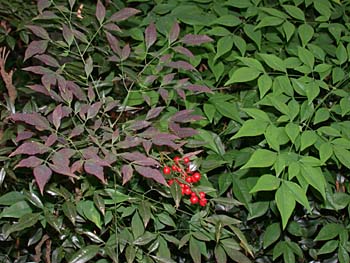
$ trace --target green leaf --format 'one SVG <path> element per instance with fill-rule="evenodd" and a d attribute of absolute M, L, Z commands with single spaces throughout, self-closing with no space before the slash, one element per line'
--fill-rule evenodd
<path fill-rule="evenodd" d="M 293 196 L 296 201 L 302 205 L 309 211 L 311 211 L 311 208 L 309 202 L 307 198 L 306 192 L 297 184 L 293 182 L 288 181 L 284 181 L 283 183 L 289 190 Z"/>
<path fill-rule="evenodd" d="M 282 7 L 286 10 L 288 14 L 294 18 L 304 21 L 305 21 L 305 17 L 304 13 L 299 7 L 290 5 L 282 5 Z"/>
<path fill-rule="evenodd" d="M 224 84 L 226 86 L 235 83 L 248 82 L 256 79 L 261 73 L 261 72 L 254 68 L 246 67 L 242 67 L 237 69 L 236 69 L 231 76 L 228 81 Z"/>
<path fill-rule="evenodd" d="M 262 64 L 257 59 L 246 57 L 240 57 L 236 58 L 238 59 L 245 65 L 250 68 L 254 68 L 258 70 L 258 71 L 265 72 L 265 70 Z"/>
<path fill-rule="evenodd" d="M 237 48 L 240 52 L 242 56 L 244 56 L 246 51 L 247 45 L 244 39 L 238 36 L 234 35 L 233 36 L 234 43 Z"/>
<path fill-rule="evenodd" d="M 279 210 L 282 218 L 282 226 L 284 230 L 287 225 L 288 221 L 294 210 L 296 203 L 294 197 L 288 188 L 285 184 L 282 184 L 278 190 L 276 191 L 275 198 L 278 210 Z"/>
<path fill-rule="evenodd" d="M 189 246 L 190 254 L 192 258 L 194 263 L 201 263 L 201 253 L 199 247 L 199 241 L 196 239 L 192 237 L 191 237 L 189 241 Z"/>
<path fill-rule="evenodd" d="M 315 61 L 314 55 L 308 50 L 307 49 L 302 47 L 298 47 L 298 56 L 301 61 L 311 69 L 313 69 Z"/>
<path fill-rule="evenodd" d="M 341 43 L 340 43 L 336 50 L 336 56 L 338 60 L 340 65 L 344 64 L 347 60 L 348 62 L 348 56 L 347 51 L 343 44 Z"/>
<path fill-rule="evenodd" d="M 264 134 L 266 128 L 269 123 L 265 121 L 255 119 L 251 119 L 244 122 L 242 127 L 239 130 L 231 139 L 234 139 L 242 137 L 247 137 L 256 136 Z"/>
<path fill-rule="evenodd" d="M 338 258 L 340 263 L 346 263 L 350 262 L 350 260 L 349 253 L 348 253 L 346 248 L 342 245 L 340 245 L 338 251 Z"/>
<path fill-rule="evenodd" d="M 304 24 L 300 26 L 299 25 L 298 32 L 299 36 L 302 43 L 302 46 L 305 47 L 312 38 L 314 34 L 314 30 L 313 27 L 308 24 Z"/>
<path fill-rule="evenodd" d="M 332 145 L 328 142 L 326 142 L 320 145 L 319 151 L 320 159 L 323 164 L 333 155 L 333 150 Z"/>
<path fill-rule="evenodd" d="M 216 109 L 219 113 L 226 117 L 241 123 L 242 121 L 239 114 L 237 102 L 214 102 Z"/>
<path fill-rule="evenodd" d="M 173 183 L 170 187 L 170 192 L 172 196 L 174 201 L 175 201 L 175 206 L 178 207 L 179 207 L 182 196 L 181 189 L 178 183 Z"/>
<path fill-rule="evenodd" d="M 99 246 L 95 245 L 90 245 L 83 248 L 82 248 L 74 254 L 68 262 L 69 263 L 84 263 L 89 261 L 90 260 L 95 257 L 99 250 Z"/>
<path fill-rule="evenodd" d="M 260 98 L 263 98 L 267 92 L 271 89 L 272 85 L 273 82 L 271 77 L 267 74 L 264 74 L 260 76 L 258 80 L 258 86 L 260 94 Z"/>
<path fill-rule="evenodd" d="M 223 25 L 229 27 L 233 27 L 241 24 L 241 21 L 237 16 L 229 14 L 227 15 L 223 15 L 218 18 L 212 22 L 212 24 L 216 24 Z"/>
<path fill-rule="evenodd" d="M 221 38 L 220 38 L 217 43 L 217 51 L 215 56 L 214 61 L 221 57 L 221 56 L 225 54 L 229 51 L 231 51 L 234 43 L 234 40 L 232 36 L 225 36 Z"/>
<path fill-rule="evenodd" d="M 33 226 L 37 223 L 41 215 L 41 213 L 29 213 L 31 214 L 26 214 L 20 217 L 18 223 L 14 224 L 12 224 L 9 228 L 5 230 L 5 236 L 9 236 L 11 233 L 20 231 Z"/>
<path fill-rule="evenodd" d="M 269 208 L 269 201 L 257 201 L 259 202 L 249 203 L 248 207 L 249 213 L 247 220 L 251 220 L 255 218 L 261 217 L 261 216 L 265 215 Z"/>
<path fill-rule="evenodd" d="M 282 26 L 286 37 L 286 41 L 288 42 L 292 37 L 293 36 L 295 31 L 295 27 L 291 22 L 287 21 L 285 21 Z"/>
<path fill-rule="evenodd" d="M 162 213 L 157 215 L 160 222 L 168 226 L 171 226 L 175 228 L 176 226 L 175 222 L 173 220 L 169 215 L 165 213 Z"/>
<path fill-rule="evenodd" d="M 5 194 L 2 194 L 0 197 L 0 205 L 12 205 L 25 200 L 25 196 L 21 193 L 16 191 L 12 191 Z"/>
<path fill-rule="evenodd" d="M 313 123 L 314 125 L 325 121 L 329 119 L 330 118 L 330 114 L 328 109 L 324 108 L 321 108 L 316 111 Z"/>
<path fill-rule="evenodd" d="M 265 249 L 275 242 L 280 238 L 281 232 L 280 224 L 278 223 L 274 223 L 268 226 L 267 227 L 263 237 L 263 248 Z"/>
<path fill-rule="evenodd" d="M 139 246 L 145 245 L 149 243 L 157 238 L 157 234 L 146 231 L 143 235 L 136 239 L 133 243 L 135 245 L 141 245 Z"/>
<path fill-rule="evenodd" d="M 85 217 L 92 222 L 98 227 L 101 229 L 102 225 L 100 212 L 98 211 L 93 202 L 94 201 L 87 200 L 89 201 L 82 201 L 78 204 L 82 206 L 81 207 L 83 211 Z"/>
<path fill-rule="evenodd" d="M 317 253 L 317 255 L 327 254 L 329 253 L 333 253 L 336 249 L 337 247 L 338 249 L 339 241 L 337 240 L 330 240 L 328 241 L 321 247 Z"/>
<path fill-rule="evenodd" d="M 270 16 L 265 16 L 265 17 L 261 19 L 261 20 L 255 28 L 255 30 L 265 27 L 269 26 L 274 27 L 279 25 L 283 23 L 284 21 L 285 20 L 278 17 Z"/>
<path fill-rule="evenodd" d="M 294 144 L 298 136 L 299 136 L 300 130 L 299 126 L 297 124 L 293 123 L 289 122 L 291 123 L 288 123 L 285 127 L 285 131 L 287 135 L 293 144 Z"/>
<path fill-rule="evenodd" d="M 269 67 L 277 71 L 287 72 L 286 71 L 286 67 L 284 61 L 280 58 L 273 54 L 265 54 L 259 53 L 259 55 Z"/>
<path fill-rule="evenodd" d="M 318 167 L 313 167 L 306 165 L 302 164 L 304 165 L 301 165 L 301 174 L 304 179 L 317 190 L 318 190 L 324 199 L 326 199 L 325 189 L 326 187 L 326 183 L 325 178 L 323 174 L 321 169 Z"/>
<path fill-rule="evenodd" d="M 224 248 L 228 256 L 234 261 L 238 263 L 251 263 L 251 262 L 248 257 L 247 257 L 242 253 L 240 251 L 228 248 L 225 245 Z"/>
<path fill-rule="evenodd" d="M 226 263 L 227 261 L 227 257 L 225 251 L 221 245 L 216 245 L 215 250 L 214 248 L 214 253 L 216 261 L 216 262 L 221 263 Z"/>
<path fill-rule="evenodd" d="M 337 158 L 343 165 L 349 169 L 350 169 L 350 151 L 342 147 L 340 147 L 334 146 L 333 149 L 334 153 Z"/>
<path fill-rule="evenodd" d="M 262 32 L 259 30 L 255 30 L 255 29 L 254 25 L 248 24 L 250 23 L 245 23 L 243 29 L 245 34 L 257 45 L 259 51 L 261 48 Z"/>
<path fill-rule="evenodd" d="M 131 223 L 132 229 L 132 231 L 135 239 L 136 239 L 143 235 L 145 231 L 145 229 L 143 223 L 143 222 L 140 217 L 138 212 L 135 212 L 134 217 L 133 215 Z"/>
<path fill-rule="evenodd" d="M 315 241 L 319 241 L 330 240 L 336 238 L 341 232 L 345 230 L 344 227 L 339 224 L 333 223 L 329 223 L 322 228 L 314 240 Z"/>
<path fill-rule="evenodd" d="M 32 210 L 31 208 L 26 201 L 18 201 L 18 202 L 8 207 L 3 208 L 2 212 L 0 214 L 0 218 L 7 217 L 20 218 L 23 216 L 32 212 Z M 14 195 L 12 195 L 7 196 L 10 197 Z M 6 199 L 5 201 L 7 202 Z M 15 198 L 14 200 L 16 200 Z"/>
<path fill-rule="evenodd" d="M 277 156 L 278 155 L 274 152 L 268 150 L 262 149 L 257 149 L 252 155 L 249 160 L 241 169 L 254 168 L 270 167 L 275 163 Z"/>
<path fill-rule="evenodd" d="M 270 191 L 278 189 L 278 188 L 280 185 L 280 179 L 275 176 L 268 174 L 267 174 L 260 176 L 257 182 L 253 188 L 250 192 L 250 193 L 254 193 L 260 191 Z"/>
<path fill-rule="evenodd" d="M 242 110 L 248 114 L 248 115 L 257 120 L 266 121 L 266 122 L 270 122 L 270 119 L 266 112 L 263 111 L 259 109 L 253 108 L 243 108 Z"/>
<path fill-rule="evenodd" d="M 301 148 L 300 150 L 302 151 L 312 145 L 316 142 L 318 137 L 314 130 L 308 130 L 306 131 L 304 131 L 301 135 Z"/>
<path fill-rule="evenodd" d="M 272 124 L 270 124 L 267 128 L 264 134 L 270 148 L 278 152 L 280 149 L 280 138 L 282 137 L 281 130 L 284 131 L 283 128 L 279 128 Z"/>

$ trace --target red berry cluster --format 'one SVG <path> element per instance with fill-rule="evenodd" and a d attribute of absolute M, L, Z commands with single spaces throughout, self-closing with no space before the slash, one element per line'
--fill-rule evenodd
<path fill-rule="evenodd" d="M 163 171 L 164 175 L 173 175 L 173 177 L 167 181 L 170 187 L 174 183 L 178 183 L 181 188 L 182 195 L 186 195 L 190 196 L 190 200 L 191 204 L 195 204 L 199 203 L 200 206 L 206 206 L 207 204 L 206 194 L 203 192 L 196 193 L 192 188 L 193 184 L 199 182 L 201 178 L 201 174 L 197 171 L 192 171 L 190 167 L 190 159 L 187 157 L 181 158 L 177 156 L 173 159 L 174 162 L 172 166 L 164 166 Z"/>

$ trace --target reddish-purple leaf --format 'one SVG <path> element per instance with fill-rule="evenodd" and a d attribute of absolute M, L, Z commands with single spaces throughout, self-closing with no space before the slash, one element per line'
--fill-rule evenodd
<path fill-rule="evenodd" d="M 147 167 L 136 165 L 134 165 L 135 170 L 140 174 L 145 177 L 148 178 L 150 178 L 161 184 L 166 185 L 167 185 L 166 181 L 164 177 L 160 172 L 158 169 L 150 168 L 152 167 Z"/>
<path fill-rule="evenodd" d="M 204 151 L 202 150 L 197 150 L 199 151 L 190 152 L 183 155 L 182 158 L 186 158 L 185 157 L 189 158 L 193 156 L 195 156 Z"/>
<path fill-rule="evenodd" d="M 194 56 L 192 52 L 188 49 L 184 47 L 180 46 L 175 46 L 177 47 L 173 47 L 173 50 L 178 53 L 182 54 L 189 58 L 194 58 Z"/>
<path fill-rule="evenodd" d="M 62 117 L 62 106 L 60 103 L 54 110 L 52 114 L 52 118 L 54 126 L 55 126 L 55 127 L 57 131 L 60 126 Z"/>
<path fill-rule="evenodd" d="M 79 125 L 75 127 L 74 127 L 69 136 L 69 138 L 71 138 L 81 135 L 84 131 L 85 130 L 83 125 Z"/>
<path fill-rule="evenodd" d="M 51 4 L 52 3 L 48 0 L 38 0 L 37 4 L 38 12 L 41 13 L 42 13 L 42 11 L 46 8 L 48 8 Z"/>
<path fill-rule="evenodd" d="M 41 40 L 37 41 L 32 41 L 28 46 L 25 52 L 25 54 L 24 61 L 25 61 L 31 57 L 35 55 L 44 53 L 46 50 L 48 45 L 48 41 L 46 40 Z"/>
<path fill-rule="evenodd" d="M 196 121 L 204 119 L 203 118 L 203 117 L 199 115 L 193 115 L 193 110 L 181 110 L 183 111 L 179 111 L 176 113 L 171 117 L 171 121 L 176 122 L 178 122 L 183 123 Z"/>
<path fill-rule="evenodd" d="M 9 118 L 14 121 L 22 121 L 28 124 L 35 126 L 36 129 L 40 131 L 45 130 L 49 130 L 50 128 L 50 124 L 47 120 L 47 119 L 43 117 L 39 114 L 35 112 L 31 113 L 18 113 L 12 114 Z"/>
<path fill-rule="evenodd" d="M 17 143 L 23 140 L 25 140 L 31 138 L 34 134 L 33 132 L 27 131 L 22 131 L 24 132 L 19 132 L 17 135 L 15 140 L 16 142 Z"/>
<path fill-rule="evenodd" d="M 168 74 L 164 76 L 162 81 L 162 85 L 166 85 L 170 83 L 174 78 L 176 74 L 175 73 L 172 73 Z"/>
<path fill-rule="evenodd" d="M 123 21 L 129 18 L 130 17 L 135 15 L 139 13 L 140 11 L 136 9 L 132 8 L 124 8 L 120 10 L 112 15 L 108 21 L 111 22 L 118 22 Z"/>
<path fill-rule="evenodd" d="M 142 97 L 147 104 L 148 105 L 150 106 L 151 102 L 151 100 L 150 96 L 149 96 L 146 94 L 142 94 Z"/>
<path fill-rule="evenodd" d="M 138 146 L 139 145 L 143 142 L 142 141 L 140 138 L 136 137 L 127 137 L 124 141 L 118 142 L 115 146 L 118 148 L 125 149 Z"/>
<path fill-rule="evenodd" d="M 121 52 L 122 52 L 120 48 L 119 42 L 117 38 L 108 32 L 105 32 L 109 44 L 114 53 L 116 53 L 120 58 L 121 56 Z"/>
<path fill-rule="evenodd" d="M 55 152 L 51 158 L 52 164 L 49 164 L 50 168 L 56 173 L 68 176 L 75 178 L 77 178 L 77 176 L 72 172 L 70 167 L 69 166 L 70 162 L 69 159 L 75 152 L 75 151 L 71 149 L 65 148 L 66 149 L 62 149 L 58 152 Z"/>
<path fill-rule="evenodd" d="M 148 76 L 147 76 L 144 82 L 148 85 L 153 83 L 157 78 L 158 80 L 158 76 L 154 75 L 150 75 Z"/>
<path fill-rule="evenodd" d="M 106 10 L 104 6 L 100 0 L 98 0 L 96 7 L 96 11 L 95 15 L 100 24 L 102 24 L 102 23 L 104 19 L 106 14 Z"/>
<path fill-rule="evenodd" d="M 186 95 L 184 91 L 185 90 L 183 90 L 179 88 L 177 88 L 176 91 L 179 96 L 184 100 L 186 100 Z"/>
<path fill-rule="evenodd" d="M 194 92 L 198 92 L 213 93 L 213 92 L 209 87 L 201 85 L 196 85 L 190 84 L 192 85 L 188 85 L 186 86 L 185 84 L 184 88 Z"/>
<path fill-rule="evenodd" d="M 65 102 L 71 103 L 73 99 L 73 94 L 71 90 L 67 88 L 63 88 L 59 86 L 60 95 Z"/>
<path fill-rule="evenodd" d="M 131 165 L 123 165 L 121 169 L 122 176 L 123 180 L 122 184 L 124 185 L 129 181 L 131 180 L 133 173 L 133 167 L 132 169 Z"/>
<path fill-rule="evenodd" d="M 44 20 L 59 19 L 59 18 L 54 12 L 50 11 L 43 11 L 42 13 L 35 17 L 33 18 L 36 20 Z"/>
<path fill-rule="evenodd" d="M 193 136 L 199 133 L 194 129 L 192 128 L 185 128 L 179 127 L 181 126 L 176 123 L 172 122 L 169 125 L 169 129 L 173 132 L 178 136 L 181 138 L 184 138 Z"/>
<path fill-rule="evenodd" d="M 50 94 L 48 90 L 43 86 L 41 85 L 36 84 L 34 85 L 28 85 L 27 87 L 34 91 L 45 94 L 45 95 L 50 96 Z"/>
<path fill-rule="evenodd" d="M 24 167 L 30 168 L 34 168 L 42 164 L 43 160 L 40 159 L 34 156 L 30 156 L 30 157 L 23 159 L 15 166 L 15 168 Z"/>
<path fill-rule="evenodd" d="M 207 43 L 213 41 L 213 39 L 206 35 L 200 35 L 188 34 L 184 36 L 181 41 L 185 44 L 192 45 L 199 45 L 205 43 Z"/>
<path fill-rule="evenodd" d="M 87 100 L 87 97 L 82 88 L 77 85 L 77 84 L 72 81 L 67 81 L 66 86 L 74 95 L 78 100 L 85 101 Z"/>
<path fill-rule="evenodd" d="M 98 102 L 97 102 L 93 104 L 88 108 L 87 115 L 87 119 L 89 119 L 95 117 L 98 113 L 99 112 L 102 105 L 102 102 L 100 101 Z"/>
<path fill-rule="evenodd" d="M 76 150 L 68 148 L 63 148 L 59 150 L 60 151 L 57 151 L 65 156 L 65 158 L 69 159 L 76 154 Z"/>
<path fill-rule="evenodd" d="M 145 40 L 146 48 L 148 49 L 156 42 L 157 38 L 157 33 L 155 24 L 152 21 L 147 28 L 145 30 Z"/>
<path fill-rule="evenodd" d="M 124 153 L 120 156 L 123 158 L 127 160 L 143 166 L 160 166 L 159 162 L 139 152 L 131 152 L 129 153 Z"/>
<path fill-rule="evenodd" d="M 172 56 L 171 54 L 165 54 L 167 55 L 163 55 L 161 58 L 160 56 L 160 60 L 159 58 L 160 62 L 164 62 L 163 63 L 170 61 L 170 60 Z"/>
<path fill-rule="evenodd" d="M 76 161 L 72 164 L 71 169 L 71 173 L 79 172 L 80 174 L 83 170 L 83 166 L 84 162 L 85 161 L 79 160 L 77 161 Z"/>
<path fill-rule="evenodd" d="M 49 163 L 49 166 L 52 171 L 58 174 L 64 175 L 67 176 L 74 178 L 78 178 L 78 176 L 77 176 L 72 172 L 70 168 L 65 166 L 53 164 Z"/>
<path fill-rule="evenodd" d="M 58 138 L 56 134 L 53 134 L 49 135 L 45 141 L 45 146 L 50 147 L 56 142 Z"/>
<path fill-rule="evenodd" d="M 179 145 L 175 143 L 171 140 L 166 138 L 160 138 L 156 136 L 156 137 L 153 138 L 152 141 L 155 145 L 162 146 L 166 146 L 170 147 L 174 149 L 178 149 L 181 145 Z"/>
<path fill-rule="evenodd" d="M 126 60 L 129 56 L 131 51 L 130 46 L 129 44 L 126 44 L 123 48 L 121 52 L 121 59 L 122 61 Z"/>
<path fill-rule="evenodd" d="M 68 167 L 70 162 L 68 157 L 70 157 L 65 155 L 61 152 L 56 152 L 51 156 L 51 160 L 53 164 L 63 167 Z"/>
<path fill-rule="evenodd" d="M 159 88 L 159 90 L 158 90 L 162 98 L 165 102 L 167 102 L 169 95 L 167 94 L 169 94 L 167 90 L 163 88 Z"/>
<path fill-rule="evenodd" d="M 72 29 L 72 32 L 75 37 L 82 42 L 88 44 L 89 42 L 89 40 L 87 38 L 85 34 L 75 29 Z"/>
<path fill-rule="evenodd" d="M 52 173 L 51 169 L 50 169 L 45 165 L 42 165 L 35 167 L 33 170 L 34 177 L 37 184 L 41 193 L 42 194 L 43 194 L 44 188 L 47 183 L 51 177 Z"/>
<path fill-rule="evenodd" d="M 150 126 L 153 123 L 146 121 L 142 120 L 138 120 L 133 122 L 132 122 L 130 126 L 128 128 L 131 130 L 135 131 L 143 129 Z"/>
<path fill-rule="evenodd" d="M 99 150 L 97 147 L 91 146 L 89 147 L 88 147 L 82 150 L 83 157 L 86 159 L 93 159 L 98 158 L 98 154 Z"/>
<path fill-rule="evenodd" d="M 178 39 L 180 31 L 180 27 L 177 21 L 175 21 L 175 23 L 173 25 L 169 34 L 169 43 L 172 43 Z"/>
<path fill-rule="evenodd" d="M 86 161 L 85 160 L 84 167 L 85 172 L 89 173 L 89 174 L 93 175 L 97 178 L 103 183 L 105 184 L 106 182 L 104 177 L 104 173 L 103 166 L 98 165 L 95 161 L 96 160 L 91 159 Z"/>
<path fill-rule="evenodd" d="M 63 24 L 62 28 L 62 32 L 64 40 L 66 41 L 68 45 L 71 45 L 74 39 L 74 36 L 72 31 L 69 27 L 64 24 Z"/>
<path fill-rule="evenodd" d="M 53 72 L 49 69 L 41 66 L 31 66 L 29 67 L 23 68 L 22 70 L 34 73 L 39 75 L 43 75 L 48 73 L 52 73 Z"/>
<path fill-rule="evenodd" d="M 45 74 L 41 77 L 41 81 L 44 87 L 48 90 L 52 89 L 51 88 L 51 86 L 55 86 L 56 84 L 56 80 L 57 82 L 56 76 L 53 74 Z"/>
<path fill-rule="evenodd" d="M 163 111 L 164 107 L 155 107 L 157 108 L 153 108 L 149 110 L 146 116 L 146 120 L 148 120 L 158 117 L 161 112 Z"/>
<path fill-rule="evenodd" d="M 57 60 L 51 56 L 44 54 L 42 55 L 36 55 L 35 58 L 38 59 L 45 64 L 49 66 L 56 67 L 54 68 L 60 67 L 60 66 Z"/>
<path fill-rule="evenodd" d="M 37 36 L 42 39 L 49 40 L 50 40 L 49 34 L 48 33 L 43 27 L 32 25 L 27 25 L 26 27 L 30 29 L 33 33 L 34 34 Z"/>
<path fill-rule="evenodd" d="M 147 154 L 149 154 L 150 150 L 152 146 L 152 142 L 150 141 L 146 141 L 146 140 L 142 142 L 142 145 Z"/>
<path fill-rule="evenodd" d="M 113 23 L 107 23 L 109 24 L 105 24 L 104 27 L 106 29 L 110 31 L 122 32 L 122 29 L 121 31 L 120 27 Z"/>
<path fill-rule="evenodd" d="M 9 157 L 12 157 L 19 154 L 23 154 L 32 155 L 41 154 L 45 153 L 49 151 L 49 148 L 46 146 L 38 142 L 24 142 L 24 143 L 17 147 L 15 151 L 10 154 Z"/>
<path fill-rule="evenodd" d="M 92 86 L 90 85 L 88 88 L 88 97 L 89 101 L 92 101 L 90 102 L 94 101 L 95 97 L 95 93 Z"/>
<path fill-rule="evenodd" d="M 171 62 L 170 62 L 166 65 L 169 67 L 177 69 L 190 70 L 196 70 L 195 67 L 194 67 L 189 63 L 185 61 L 173 61 Z"/>

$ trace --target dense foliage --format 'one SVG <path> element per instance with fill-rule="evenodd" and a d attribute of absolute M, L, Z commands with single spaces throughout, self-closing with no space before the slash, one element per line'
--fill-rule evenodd
<path fill-rule="evenodd" d="M 0 178 L 0 262 L 96 262 L 100 263 L 115 262 L 349 262 L 350 245 L 348 227 L 350 215 L 348 173 L 350 166 L 350 104 L 349 81 L 350 46 L 350 3 L 338 0 L 234 0 L 110 1 L 40 0 L 36 2 L 0 0 L 0 71 L 1 75 Z"/>

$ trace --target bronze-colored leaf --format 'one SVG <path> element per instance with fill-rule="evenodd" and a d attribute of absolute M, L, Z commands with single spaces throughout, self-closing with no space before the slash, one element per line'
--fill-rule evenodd
<path fill-rule="evenodd" d="M 136 9 L 132 8 L 124 8 L 120 10 L 112 15 L 108 21 L 111 22 L 118 22 L 123 21 L 129 18 L 130 17 L 135 15 L 139 13 L 140 11 Z"/>
<path fill-rule="evenodd" d="M 24 61 L 25 61 L 31 57 L 35 55 L 44 53 L 46 50 L 48 45 L 48 41 L 46 40 L 42 40 L 36 41 L 32 41 L 28 46 L 25 52 L 25 54 Z"/>
<path fill-rule="evenodd" d="M 42 164 L 43 160 L 38 158 L 35 156 L 30 156 L 30 157 L 23 159 L 15 166 L 15 168 L 24 167 L 30 168 L 34 168 Z"/>
<path fill-rule="evenodd" d="M 45 165 L 41 165 L 34 168 L 33 172 L 35 179 L 36 182 L 39 188 L 41 194 L 43 194 L 44 188 L 47 183 L 51 177 L 52 173 L 51 169 L 49 168 Z"/>
<path fill-rule="evenodd" d="M 141 166 L 137 165 L 134 165 L 135 170 L 140 174 L 143 176 L 147 178 L 150 178 L 161 184 L 166 185 L 167 185 L 166 181 L 164 177 L 160 172 L 159 170 L 154 168 Z"/>

